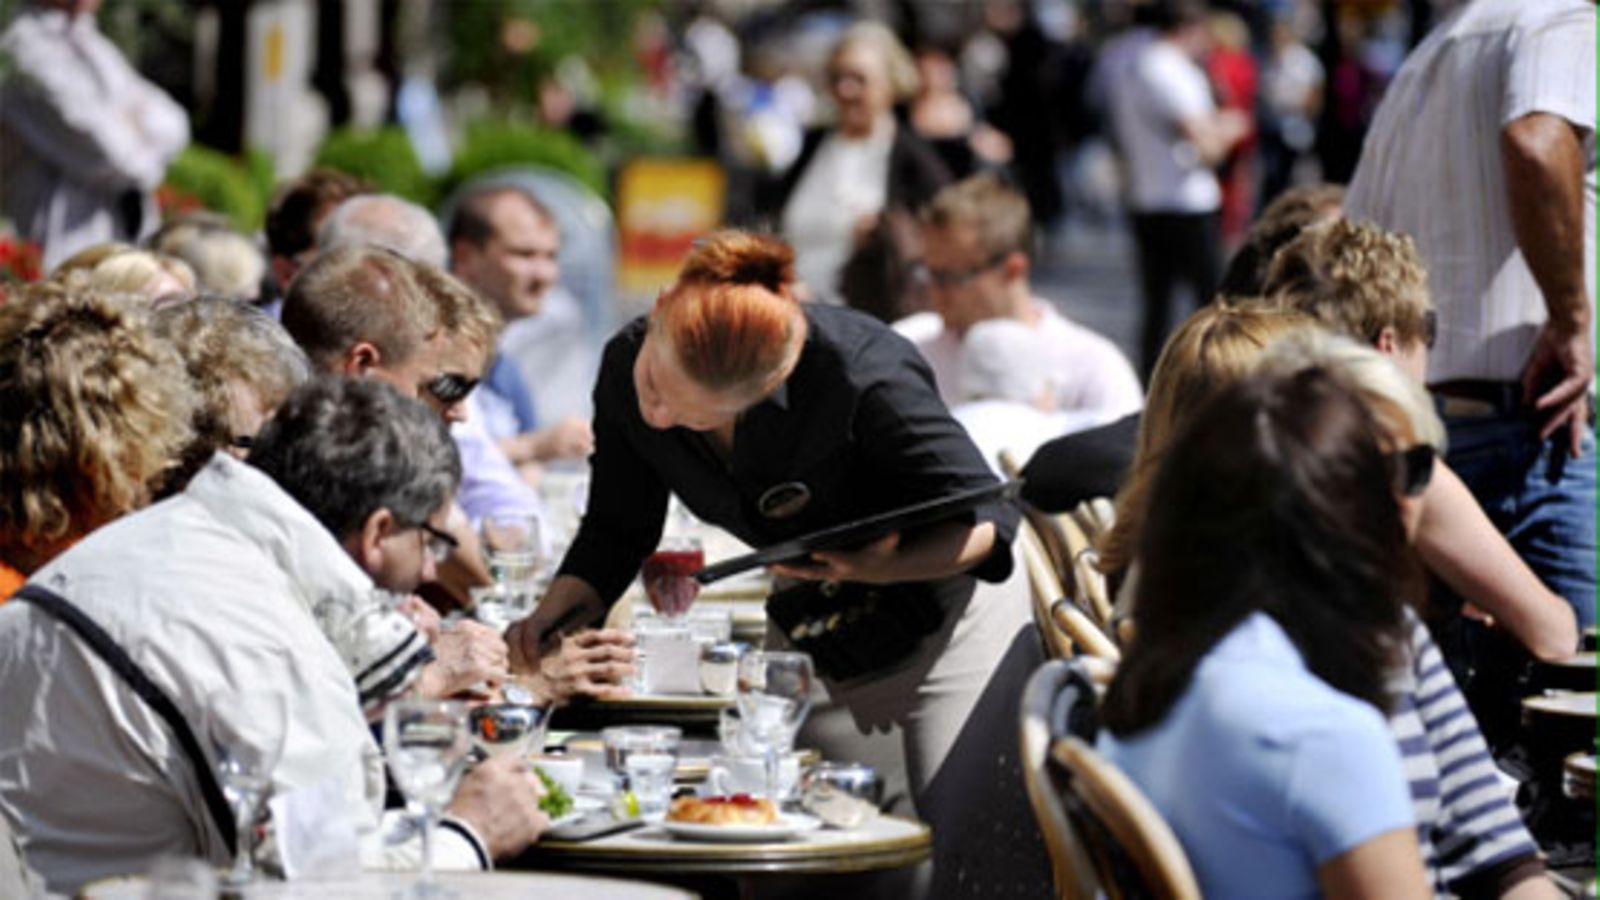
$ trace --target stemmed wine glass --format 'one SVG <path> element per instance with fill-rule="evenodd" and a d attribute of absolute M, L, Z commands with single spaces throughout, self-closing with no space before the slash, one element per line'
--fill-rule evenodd
<path fill-rule="evenodd" d="M 781 803 L 778 788 L 780 758 L 792 750 L 794 739 L 812 704 L 811 695 L 814 678 L 812 661 L 808 654 L 799 652 L 749 651 L 739 661 L 737 703 L 740 715 L 742 738 L 765 753 L 766 795 L 776 805 Z"/>
<path fill-rule="evenodd" d="M 390 771 L 397 786 L 412 808 L 420 811 L 422 842 L 422 870 L 412 894 L 421 897 L 438 897 L 447 894 L 435 882 L 432 861 L 433 835 L 437 822 L 452 796 L 468 761 L 471 745 L 467 724 L 467 705 L 461 702 L 414 699 L 403 699 L 391 703 L 385 711 L 384 745 Z"/>
<path fill-rule="evenodd" d="M 206 731 L 215 759 L 220 785 L 234 815 L 237 846 L 232 867 L 224 883 L 231 888 L 247 885 L 254 880 L 255 826 L 272 784 L 272 773 L 282 755 L 287 733 L 287 701 L 283 692 L 264 689 L 239 690 L 224 688 L 211 693 L 206 700 Z"/>

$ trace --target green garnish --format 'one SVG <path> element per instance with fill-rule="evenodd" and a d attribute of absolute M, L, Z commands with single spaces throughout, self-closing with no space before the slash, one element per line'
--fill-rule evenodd
<path fill-rule="evenodd" d="M 534 769 L 542 784 L 546 793 L 539 799 L 539 807 L 552 821 L 573 812 L 574 800 L 564 788 L 539 767 L 535 764 Z"/>

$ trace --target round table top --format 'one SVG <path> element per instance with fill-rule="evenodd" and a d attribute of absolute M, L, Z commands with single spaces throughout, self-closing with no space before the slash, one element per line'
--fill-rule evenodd
<path fill-rule="evenodd" d="M 1596 652 L 1587 651 L 1578 653 L 1564 659 L 1544 661 L 1543 665 L 1567 669 L 1585 669 L 1593 672 L 1596 668 Z"/>
<path fill-rule="evenodd" d="M 1593 799 L 1596 793 L 1597 763 L 1596 753 L 1580 751 L 1569 755 L 1564 759 L 1562 784 L 1564 793 L 1568 796 L 1577 799 Z"/>
<path fill-rule="evenodd" d="M 905 818 L 885 815 L 852 830 L 822 828 L 785 841 L 758 843 L 714 843 L 675 839 L 659 826 L 649 826 L 587 842 L 541 841 L 529 850 L 523 859 L 537 867 L 625 873 L 640 872 L 712 873 L 726 875 L 743 875 L 767 873 L 848 873 L 910 866 L 927 859 L 931 851 L 931 831 L 925 824 Z"/>
<path fill-rule="evenodd" d="M 436 877 L 440 884 L 457 896 L 483 900 L 520 900 L 527 897 L 582 897 L 586 900 L 684 900 L 696 896 L 690 892 L 659 884 L 623 880 L 592 875 L 497 871 L 493 872 L 439 872 Z M 346 900 L 389 900 L 412 886 L 418 876 L 413 872 L 366 872 L 356 877 L 327 880 L 283 881 L 260 879 L 245 892 L 249 898 L 303 898 L 310 900 L 337 896 Z M 147 900 L 151 885 L 145 875 L 98 880 L 83 887 L 78 896 L 91 900 Z"/>
<path fill-rule="evenodd" d="M 1523 709 L 1528 712 L 1578 719 L 1585 718 L 1593 720 L 1597 717 L 1597 694 L 1592 692 L 1554 694 L 1528 697 L 1522 701 Z"/>

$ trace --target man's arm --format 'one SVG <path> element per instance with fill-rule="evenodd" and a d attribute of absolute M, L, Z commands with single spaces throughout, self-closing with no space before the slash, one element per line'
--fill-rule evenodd
<path fill-rule="evenodd" d="M 1594 374 L 1594 356 L 1590 333 L 1592 311 L 1584 280 L 1584 232 L 1583 199 L 1585 162 L 1578 132 L 1567 120 L 1549 113 L 1532 113 L 1510 122 L 1501 131 L 1500 143 L 1513 227 L 1519 247 L 1542 294 L 1548 314 L 1522 377 L 1524 398 L 1547 416 L 1540 433 L 1545 438 L 1565 427 L 1570 430 L 1571 452 L 1576 457 L 1587 418 L 1587 390 Z"/>

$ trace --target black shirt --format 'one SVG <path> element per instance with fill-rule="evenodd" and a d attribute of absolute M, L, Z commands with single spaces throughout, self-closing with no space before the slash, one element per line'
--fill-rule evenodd
<path fill-rule="evenodd" d="M 1024 480 L 1021 493 L 1024 500 L 1047 512 L 1067 512 L 1089 498 L 1115 496 L 1131 465 L 1136 452 L 1140 415 L 1135 413 L 1102 426 L 1056 438 L 1039 447 L 1020 473 Z"/>
<path fill-rule="evenodd" d="M 634 364 L 647 332 L 643 316 L 624 327 L 606 346 L 594 393 L 594 448 L 590 494 L 585 517 L 559 572 L 587 581 L 608 605 L 620 596 L 660 539 L 669 493 L 676 493 L 695 515 L 758 547 L 883 511 L 995 482 L 975 445 L 949 414 L 935 390 L 933 375 L 914 346 L 881 323 L 851 309 L 807 304 L 808 337 L 794 371 L 776 391 L 741 414 L 736 424 L 731 458 L 726 464 L 700 433 L 679 427 L 659 431 L 642 420 L 633 377 Z M 995 550 L 970 573 L 987 581 L 1004 581 L 1013 567 L 1010 549 L 1020 515 L 1014 501 L 997 501 L 974 510 L 968 521 L 996 524 Z M 810 500 L 787 516 L 774 516 L 775 497 L 797 493 L 772 489 L 803 484 Z"/>

